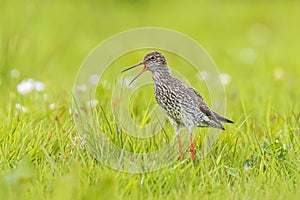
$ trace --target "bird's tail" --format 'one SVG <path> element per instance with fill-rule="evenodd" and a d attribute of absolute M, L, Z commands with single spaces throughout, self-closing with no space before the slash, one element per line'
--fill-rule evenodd
<path fill-rule="evenodd" d="M 218 113 L 214 112 L 213 112 L 215 116 L 219 121 L 227 123 L 235 123 L 233 121 L 225 118 L 219 115 Z"/>

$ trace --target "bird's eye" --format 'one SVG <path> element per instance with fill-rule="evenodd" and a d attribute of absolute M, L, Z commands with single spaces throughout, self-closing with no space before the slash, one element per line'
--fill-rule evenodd
<path fill-rule="evenodd" d="M 151 61 L 152 59 L 152 61 L 156 59 L 156 57 L 155 56 L 151 56 L 150 59 Z"/>

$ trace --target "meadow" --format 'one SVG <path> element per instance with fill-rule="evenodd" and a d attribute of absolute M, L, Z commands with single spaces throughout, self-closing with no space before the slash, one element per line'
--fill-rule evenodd
<path fill-rule="evenodd" d="M 68 1 L 0 0 L 0 95 L 0 199 L 221 199 L 298 199 L 300 195 L 300 105 L 299 101 L 300 51 L 300 4 L 299 0 L 289 1 L 160 1 L 156 0 L 146 1 L 133 0 L 121 1 Z M 109 37 L 120 32 L 138 27 L 160 27 L 172 29 L 188 35 L 204 47 L 217 66 L 220 72 L 230 78 L 223 84 L 226 94 L 226 116 L 234 121 L 234 125 L 227 125 L 208 155 L 203 158 L 198 154 L 206 129 L 195 130 L 195 163 L 190 163 L 188 148 L 184 154 L 184 162 L 180 164 L 176 159 L 168 166 L 154 172 L 136 173 L 121 172 L 106 166 L 98 160 L 87 149 L 84 138 L 78 134 L 74 120 L 74 106 L 72 88 L 80 67 L 90 52 L 100 43 Z M 99 126 L 117 146 L 133 151 L 153 151 L 161 147 L 173 137 L 173 128 L 167 123 L 164 134 L 147 140 L 139 140 L 128 136 L 115 126 L 111 110 L 110 100 L 117 78 L 125 75 L 119 72 L 125 68 L 140 61 L 144 52 L 120 58 L 106 72 L 97 89 L 95 108 L 100 113 Z M 132 106 L 138 123 L 145 123 L 149 106 L 155 105 L 153 89 L 150 84 L 134 96 L 148 101 L 134 101 Z M 188 81 L 209 101 L 210 96 L 204 83 L 193 78 Z M 187 78 L 191 72 L 183 70 L 175 58 L 169 60 L 169 65 Z"/>

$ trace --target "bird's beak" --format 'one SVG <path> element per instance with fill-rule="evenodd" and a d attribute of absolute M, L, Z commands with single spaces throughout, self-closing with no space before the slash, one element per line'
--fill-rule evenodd
<path fill-rule="evenodd" d="M 147 68 L 144 62 L 143 61 L 141 62 L 136 64 L 126 69 L 121 72 L 122 73 L 129 70 L 141 65 L 144 65 L 144 67 L 134 78 L 129 84 L 130 86 L 131 84 L 131 83 L 135 81 L 139 76 L 147 70 Z"/>

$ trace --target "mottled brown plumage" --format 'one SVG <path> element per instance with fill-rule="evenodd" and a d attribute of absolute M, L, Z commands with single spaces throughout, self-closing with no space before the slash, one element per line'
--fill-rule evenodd
<path fill-rule="evenodd" d="M 209 108 L 199 93 L 195 89 L 170 75 L 165 57 L 160 53 L 155 51 L 149 53 L 144 57 L 143 61 L 133 66 L 122 71 L 123 72 L 138 66 L 140 65 L 144 65 L 144 67 L 140 73 L 131 81 L 131 83 L 144 72 L 148 70 L 152 72 L 152 76 L 154 83 L 154 91 L 157 102 L 167 115 L 169 118 L 177 134 L 180 152 L 180 161 L 182 157 L 182 147 L 179 133 L 180 129 L 185 127 L 189 130 L 190 136 L 191 147 L 190 149 L 192 160 L 194 160 L 194 146 L 192 138 L 192 129 L 195 127 L 210 127 L 225 130 L 221 122 L 233 123 L 232 121 L 221 116 Z"/>

